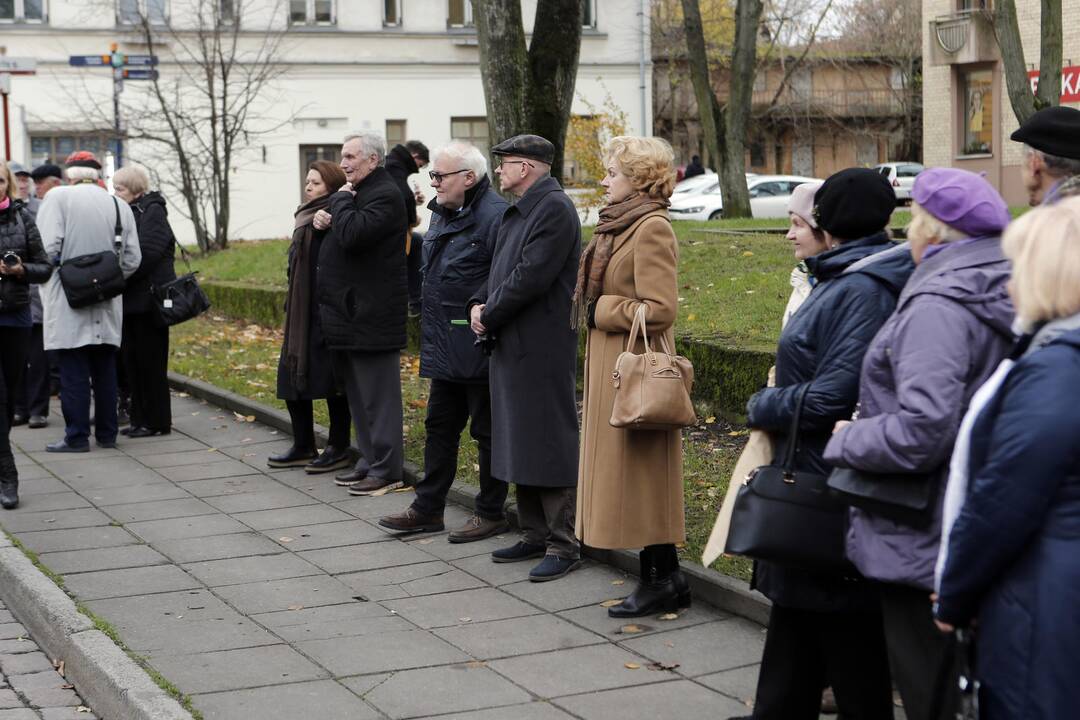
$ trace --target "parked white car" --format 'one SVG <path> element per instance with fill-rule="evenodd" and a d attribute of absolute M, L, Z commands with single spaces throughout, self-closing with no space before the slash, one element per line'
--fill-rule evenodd
<path fill-rule="evenodd" d="M 787 202 L 794 188 L 808 182 L 817 182 L 817 179 L 803 176 L 781 175 L 748 175 L 748 188 L 752 213 L 754 218 L 787 218 Z M 718 180 L 714 182 L 698 193 L 688 193 L 672 197 L 670 211 L 672 219 L 699 220 L 714 220 L 722 218 L 722 202 Z"/>
<path fill-rule="evenodd" d="M 876 165 L 875 169 L 890 182 L 895 192 L 898 204 L 910 202 L 912 189 L 916 176 L 925 169 L 922 164 L 911 162 L 892 162 Z"/>

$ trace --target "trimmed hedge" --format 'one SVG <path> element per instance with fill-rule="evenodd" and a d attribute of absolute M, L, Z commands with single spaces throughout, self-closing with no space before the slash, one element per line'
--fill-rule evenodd
<path fill-rule="evenodd" d="M 764 384 L 770 367 L 774 361 L 773 353 L 760 350 L 728 347 L 689 337 L 679 337 L 676 343 L 678 352 L 690 359 L 695 369 L 695 400 L 708 405 L 714 412 L 736 417 L 743 417 L 747 399 Z M 247 321 L 269 327 L 283 327 L 286 290 L 259 287 L 237 283 L 210 281 L 201 283 L 212 304 L 212 312 L 234 319 Z M 407 326 L 409 351 L 417 352 L 420 344 L 420 318 L 409 318 Z M 579 343 L 579 362 L 584 358 L 584 342 Z"/>

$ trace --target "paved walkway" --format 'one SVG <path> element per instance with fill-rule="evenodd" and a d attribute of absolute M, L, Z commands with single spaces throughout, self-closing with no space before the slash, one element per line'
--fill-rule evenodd
<path fill-rule="evenodd" d="M 51 661 L 29 636 L 26 630 L 0 602 L 0 695 L 0 720 L 98 720 L 69 683 L 54 667 Z"/>
<path fill-rule="evenodd" d="M 491 564 L 489 551 L 515 541 L 513 535 L 472 544 L 450 545 L 443 534 L 397 539 L 375 525 L 377 517 L 407 507 L 412 492 L 352 499 L 327 476 L 307 476 L 302 470 L 266 471 L 265 458 L 290 444 L 285 435 L 189 397 L 173 397 L 175 430 L 167 439 L 122 440 L 118 450 L 93 449 L 88 455 L 48 455 L 42 448 L 62 434 L 55 412 L 50 429 L 13 431 L 22 481 L 20 509 L 0 514 L 0 523 L 65 579 L 66 588 L 96 614 L 113 625 L 126 644 L 192 698 L 205 717 L 233 720 L 317 717 L 321 720 L 438 717 L 448 720 L 590 720 L 668 717 L 683 720 L 716 720 L 747 712 L 763 644 L 763 628 L 700 604 L 672 619 L 643 618 L 632 627 L 609 618 L 600 603 L 627 594 L 635 580 L 592 561 L 564 580 L 539 585 L 526 581 L 530 564 Z M 463 522 L 469 513 L 453 505 L 445 515 L 449 527 Z"/>

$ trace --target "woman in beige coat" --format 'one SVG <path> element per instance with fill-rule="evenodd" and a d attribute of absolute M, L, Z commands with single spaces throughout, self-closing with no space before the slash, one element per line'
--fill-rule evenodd
<path fill-rule="evenodd" d="M 627 430 L 609 425 L 615 395 L 611 377 L 619 353 L 624 352 L 635 314 L 643 304 L 650 343 L 658 350 L 661 336 L 674 349 L 674 322 L 677 310 L 677 241 L 666 210 L 675 180 L 672 149 L 658 138 L 616 137 L 605 147 L 607 206 L 602 210 L 592 241 L 582 255 L 575 295 L 575 326 L 584 321 L 588 326 L 576 532 L 583 543 L 596 548 L 640 548 L 641 581 L 635 592 L 607 612 L 614 617 L 635 617 L 690 606 L 690 591 L 685 578 L 679 570 L 675 544 L 685 540 L 681 436 L 679 430 Z M 634 352 L 644 352 L 640 338 Z"/>

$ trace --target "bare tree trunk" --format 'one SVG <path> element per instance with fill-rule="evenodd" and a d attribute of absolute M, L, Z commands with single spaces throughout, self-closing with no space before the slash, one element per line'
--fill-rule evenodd
<path fill-rule="evenodd" d="M 472 0 L 480 50 L 480 62 L 490 138 L 492 145 L 516 134 L 531 133 L 543 136 L 556 146 L 552 175 L 562 181 L 564 148 L 576 81 L 582 28 L 582 6 L 580 0 L 538 0 L 531 44 L 526 48 L 520 0 Z"/>
<path fill-rule="evenodd" d="M 706 163 L 719 165 L 722 161 L 719 149 L 720 127 L 722 123 L 718 103 L 712 88 L 700 9 L 698 0 L 682 0 L 685 30 L 688 53 L 688 62 L 701 125 L 701 134 L 705 144 L 706 154 Z"/>
<path fill-rule="evenodd" d="M 1040 108 L 1060 105 L 1061 92 L 1063 40 L 1062 17 L 1062 0 L 1041 0 L 1041 28 L 1040 73 L 1035 105 Z"/>
<path fill-rule="evenodd" d="M 1017 17 L 1015 0 L 997 0 L 993 14 L 993 23 L 1004 66 L 1008 95 L 1013 111 L 1019 122 L 1023 123 L 1039 109 L 1059 104 L 1060 98 L 1062 62 L 1062 9 L 1061 0 L 1042 0 L 1040 73 L 1038 97 L 1031 91 Z"/>
<path fill-rule="evenodd" d="M 721 147 L 723 158 L 720 169 L 720 184 L 724 215 L 728 218 L 752 217 L 745 173 L 745 145 L 751 113 L 752 92 L 757 62 L 757 37 L 764 6 L 762 0 L 738 0 L 736 7 L 735 32 L 735 42 L 732 51 L 730 90 L 728 102 L 724 110 L 724 135 Z"/>

